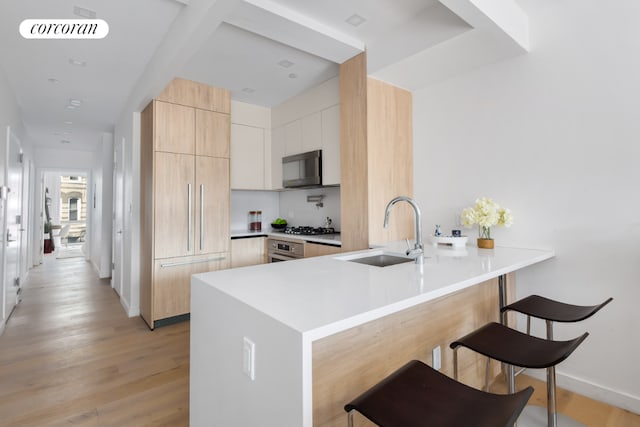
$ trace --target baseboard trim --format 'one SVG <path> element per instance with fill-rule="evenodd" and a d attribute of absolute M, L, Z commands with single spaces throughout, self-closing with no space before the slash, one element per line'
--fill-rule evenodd
<path fill-rule="evenodd" d="M 127 314 L 127 316 L 131 318 L 139 316 L 140 314 L 139 308 L 131 308 L 128 302 L 122 295 L 120 299 L 121 304 Z"/>
<path fill-rule="evenodd" d="M 640 415 L 640 397 L 616 390 L 589 381 L 556 371 L 556 378 L 557 386 L 573 392 L 607 404 L 621 408 Z M 546 381 L 546 370 L 537 370 L 527 369 L 525 372 L 526 375 L 533 377 L 542 381 Z"/>

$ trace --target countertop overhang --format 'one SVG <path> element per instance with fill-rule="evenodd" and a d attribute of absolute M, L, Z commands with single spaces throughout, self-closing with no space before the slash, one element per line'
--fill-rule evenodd
<path fill-rule="evenodd" d="M 288 326 L 302 334 L 306 340 L 316 340 L 367 322 L 446 295 L 554 257 L 554 252 L 549 250 L 497 247 L 493 249 L 435 247 L 429 246 L 425 248 L 424 265 L 419 265 L 412 262 L 385 267 L 377 267 L 347 261 L 361 254 L 375 254 L 383 252 L 403 254 L 406 242 L 398 242 L 381 249 L 376 249 L 219 271 L 194 275 L 194 280 L 215 288 Z"/>

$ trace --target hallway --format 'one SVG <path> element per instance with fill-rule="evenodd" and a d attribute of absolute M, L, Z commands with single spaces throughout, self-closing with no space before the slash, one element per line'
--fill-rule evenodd
<path fill-rule="evenodd" d="M 185 322 L 151 332 L 140 318 L 127 318 L 117 295 L 109 285 L 109 280 L 100 280 L 89 263 L 82 258 L 56 259 L 52 256 L 46 256 L 43 264 L 31 270 L 21 295 L 22 302 L 15 309 L 0 340 L 0 426 L 52 426 L 69 425 L 92 426 L 140 426 L 153 425 L 188 426 L 189 323 Z"/>

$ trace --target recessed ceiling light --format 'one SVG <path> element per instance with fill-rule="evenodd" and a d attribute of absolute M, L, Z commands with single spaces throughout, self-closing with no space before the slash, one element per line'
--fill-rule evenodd
<path fill-rule="evenodd" d="M 355 27 L 357 27 L 366 22 L 365 18 L 357 14 L 353 14 L 353 15 L 346 19 L 346 22 Z"/>
<path fill-rule="evenodd" d="M 81 106 L 82 102 L 81 100 L 75 99 L 70 99 L 67 105 L 66 106 L 67 109 L 72 110 L 73 110 Z"/>
<path fill-rule="evenodd" d="M 289 68 L 296 64 L 288 60 L 285 59 L 280 61 L 279 60 L 278 65 L 279 65 L 284 68 Z"/>
<path fill-rule="evenodd" d="M 243 92 L 248 93 L 254 93 L 255 91 L 255 89 L 248 87 L 246 87 L 242 89 Z"/>
<path fill-rule="evenodd" d="M 87 65 L 87 61 L 85 60 L 80 60 L 72 58 L 71 59 L 70 57 L 69 62 L 71 65 L 84 67 Z"/>
<path fill-rule="evenodd" d="M 70 144 L 71 141 L 67 140 L 61 140 L 60 142 L 63 144 Z"/>
<path fill-rule="evenodd" d="M 287 76 L 291 79 L 294 79 L 298 77 L 298 75 L 294 73 L 291 73 Z"/>
<path fill-rule="evenodd" d="M 92 10 L 84 8 L 78 6 L 74 6 L 73 11 L 74 14 L 85 18 L 94 19 L 96 16 L 96 12 Z"/>
<path fill-rule="evenodd" d="M 53 84 L 58 84 L 61 82 L 57 79 L 53 78 L 49 78 L 48 81 Z"/>
<path fill-rule="evenodd" d="M 67 125 L 71 125 L 74 123 L 71 121 L 65 121 L 64 124 Z"/>

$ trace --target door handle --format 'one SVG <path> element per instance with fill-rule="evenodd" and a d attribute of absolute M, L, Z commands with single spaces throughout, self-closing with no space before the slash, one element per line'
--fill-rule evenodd
<path fill-rule="evenodd" d="M 204 232 L 204 184 L 201 184 L 200 187 L 200 250 L 203 250 Z"/>
<path fill-rule="evenodd" d="M 188 184 L 188 222 L 187 245 L 187 252 L 191 252 L 191 243 L 192 223 L 192 194 L 191 192 L 192 188 L 191 184 Z"/>

